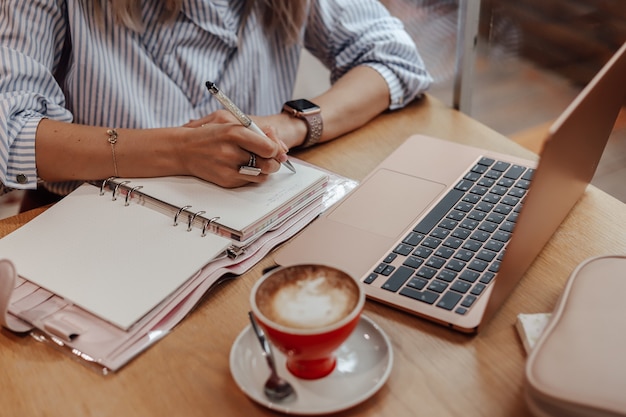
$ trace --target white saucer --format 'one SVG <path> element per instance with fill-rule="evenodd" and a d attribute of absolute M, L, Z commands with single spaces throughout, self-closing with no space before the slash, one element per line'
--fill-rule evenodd
<path fill-rule="evenodd" d="M 272 402 L 266 398 L 263 392 L 263 386 L 270 373 L 267 363 L 262 353 L 261 346 L 249 325 L 239 334 L 230 351 L 230 368 L 232 376 L 240 389 L 254 401 L 271 409 L 289 414 L 308 415 L 324 414 L 344 410 L 366 400 L 378 391 L 387 380 L 391 371 L 393 360 L 393 351 L 389 339 L 382 329 L 369 318 L 362 316 L 355 330 L 346 342 L 337 350 L 337 366 L 329 376 L 316 380 L 305 380 L 294 377 L 286 368 L 284 354 L 273 348 L 279 374 L 293 385 L 297 393 L 297 398 L 287 403 Z"/>

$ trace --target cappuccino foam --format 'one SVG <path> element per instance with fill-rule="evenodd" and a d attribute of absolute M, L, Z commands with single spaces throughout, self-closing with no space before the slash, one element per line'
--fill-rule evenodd
<path fill-rule="evenodd" d="M 272 277 L 264 282 L 259 289 L 256 296 L 257 305 L 263 314 L 269 319 L 283 326 L 301 329 L 319 328 L 328 326 L 341 320 L 352 312 L 358 303 L 359 293 L 356 282 L 340 271 L 318 266 L 300 267 L 279 271 L 277 276 Z"/>

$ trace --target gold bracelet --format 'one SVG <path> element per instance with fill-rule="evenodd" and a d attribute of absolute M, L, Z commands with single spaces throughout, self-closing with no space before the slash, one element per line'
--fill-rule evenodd
<path fill-rule="evenodd" d="M 114 169 L 114 174 L 117 178 L 118 176 L 118 170 L 116 158 L 115 147 L 118 138 L 118 134 L 116 130 L 117 129 L 108 129 L 106 132 L 108 136 L 108 141 L 111 145 L 112 156 Z"/>

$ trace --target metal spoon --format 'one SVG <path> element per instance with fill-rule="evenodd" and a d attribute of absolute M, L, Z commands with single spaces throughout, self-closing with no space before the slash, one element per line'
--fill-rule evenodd
<path fill-rule="evenodd" d="M 257 323 L 252 313 L 248 313 L 252 327 L 260 343 L 263 350 L 263 354 L 268 364 L 271 371 L 271 374 L 264 386 L 264 392 L 269 401 L 278 402 L 286 401 L 288 399 L 295 399 L 296 393 L 291 385 L 277 374 L 274 357 L 270 345 L 267 340 L 263 331 Z"/>

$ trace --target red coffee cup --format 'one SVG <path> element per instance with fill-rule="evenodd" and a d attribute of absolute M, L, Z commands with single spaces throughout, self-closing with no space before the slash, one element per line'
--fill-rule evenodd
<path fill-rule="evenodd" d="M 329 374 L 335 369 L 336 361 L 334 353 L 349 336 L 358 324 L 365 300 L 365 295 L 358 281 L 343 271 L 324 265 L 296 265 L 287 267 L 279 267 L 263 275 L 253 286 L 250 300 L 252 312 L 273 345 L 287 357 L 287 369 L 297 377 L 305 379 L 319 379 Z"/>

